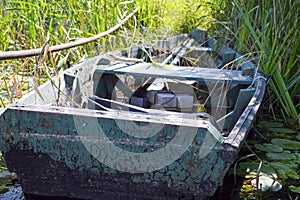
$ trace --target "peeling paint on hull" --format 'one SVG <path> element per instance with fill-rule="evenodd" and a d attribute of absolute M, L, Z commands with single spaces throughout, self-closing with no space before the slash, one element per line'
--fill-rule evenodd
<path fill-rule="evenodd" d="M 218 157 L 218 151 L 220 151 L 221 144 L 217 143 L 212 151 L 204 158 L 199 160 L 198 155 L 200 147 L 206 133 L 204 129 L 198 129 L 197 135 L 193 143 L 183 155 L 176 161 L 170 165 L 156 171 L 144 173 L 129 173 L 117 171 L 110 168 L 97 160 L 86 148 L 81 141 L 84 140 L 94 144 L 93 138 L 82 138 L 77 135 L 73 120 L 73 116 L 64 114 L 59 117 L 55 117 L 56 113 L 44 113 L 16 110 L 11 110 L 11 112 L 6 112 L 0 118 L 21 119 L 14 122 L 14 128 L 7 126 L 5 132 L 9 131 L 6 141 L 2 140 L 2 150 L 9 169 L 17 173 L 24 192 L 37 195 L 52 196 L 75 197 L 85 199 L 94 199 L 108 197 L 115 199 L 164 199 L 202 197 L 211 196 L 222 182 L 222 178 L 230 165 Z M 174 135 L 175 126 L 166 126 L 165 130 L 163 130 L 152 139 L 152 144 L 147 147 L 145 145 L 135 146 L 143 151 L 147 151 L 147 148 L 158 148 L 168 142 L 161 140 L 159 145 L 156 138 L 162 135 L 169 134 L 170 141 Z M 123 144 L 123 148 L 133 148 L 133 146 L 127 146 L 121 141 L 115 143 Z M 111 119 L 102 123 L 113 123 Z M 48 121 L 47 125 L 43 122 Z M 33 127 L 32 124 L 38 125 Z M 123 138 L 121 140 L 127 140 Z"/>

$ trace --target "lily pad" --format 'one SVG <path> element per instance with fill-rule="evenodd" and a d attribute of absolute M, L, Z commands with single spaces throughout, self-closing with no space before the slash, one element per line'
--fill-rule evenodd
<path fill-rule="evenodd" d="M 300 142 L 292 140 L 283 139 L 279 138 L 275 138 L 271 140 L 272 143 L 283 148 L 290 149 L 300 149 Z"/>
<path fill-rule="evenodd" d="M 300 194 L 300 186 L 296 187 L 298 186 L 292 186 L 294 185 L 288 187 L 292 192 Z"/>
<path fill-rule="evenodd" d="M 278 127 L 274 127 L 276 128 L 271 128 L 267 129 L 273 132 L 282 133 L 289 133 L 287 134 L 297 133 L 297 132 L 291 129 Z"/>
<path fill-rule="evenodd" d="M 294 179 L 298 179 L 300 178 L 297 172 L 297 169 L 298 165 L 294 163 L 293 163 L 274 162 L 270 163 L 270 166 L 277 170 L 277 172 L 281 174 L 283 176 L 285 175 L 289 177 Z"/>
<path fill-rule="evenodd" d="M 285 152 L 278 153 L 270 152 L 266 154 L 269 159 L 276 160 L 295 160 L 297 158 L 296 155 L 293 154 L 289 151 L 283 151 Z"/>
<path fill-rule="evenodd" d="M 266 134 L 266 137 L 269 138 L 280 138 L 289 139 L 293 140 L 294 138 L 292 134 L 280 133 L 272 132 L 270 132 Z"/>
<path fill-rule="evenodd" d="M 255 144 L 254 147 L 259 150 L 269 152 L 274 152 L 278 153 L 283 152 L 283 151 L 282 147 L 272 144 L 268 144 L 267 143 L 263 144 Z"/>
<path fill-rule="evenodd" d="M 299 134 L 296 136 L 297 140 L 300 140 L 300 134 Z"/>
<path fill-rule="evenodd" d="M 296 158 L 295 162 L 299 164 L 300 164 L 300 153 L 294 153 L 297 158 Z"/>
<path fill-rule="evenodd" d="M 283 123 L 277 122 L 264 121 L 260 121 L 257 126 L 261 128 L 272 128 L 279 127 L 283 127 Z"/>
<path fill-rule="evenodd" d="M 259 163 L 253 162 L 241 162 L 240 164 L 239 162 L 240 170 L 243 170 L 249 173 L 250 172 L 257 172 L 257 171 L 259 167 Z M 270 167 L 269 165 L 263 164 L 260 169 L 263 173 L 271 175 L 276 173 L 274 169 L 275 168 Z"/>
<path fill-rule="evenodd" d="M 298 180 L 300 178 L 298 173 L 295 171 L 291 171 L 287 173 L 287 176 L 291 177 L 290 178 Z"/>

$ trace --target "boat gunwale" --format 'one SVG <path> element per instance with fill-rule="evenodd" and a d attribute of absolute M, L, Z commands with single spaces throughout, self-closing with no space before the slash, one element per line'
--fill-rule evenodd
<path fill-rule="evenodd" d="M 244 141 L 246 136 L 247 136 L 246 132 L 241 131 L 245 129 L 249 131 L 250 130 L 250 126 L 253 124 L 254 118 L 261 104 L 263 99 L 266 86 L 266 81 L 265 77 L 261 76 L 261 77 L 257 78 L 256 86 L 255 87 L 256 89 L 253 96 L 252 97 L 244 111 L 235 124 L 235 125 L 228 135 L 224 140 L 224 144 L 229 145 L 235 148 L 241 148 L 240 144 Z M 253 116 L 253 119 L 248 120 L 250 116 Z"/>
<path fill-rule="evenodd" d="M 137 121 L 141 122 L 162 124 L 162 120 L 166 118 L 172 116 L 169 114 L 161 113 L 164 115 L 157 116 L 158 113 L 133 113 L 129 111 L 121 111 L 117 110 L 113 112 L 111 111 L 94 110 L 90 109 L 85 109 L 70 107 L 65 107 L 49 105 L 40 105 L 36 106 L 32 105 L 12 105 L 8 107 L 7 106 L 7 110 L 21 111 L 42 113 L 57 114 L 79 117 L 102 118 L 118 120 L 128 120 L 128 116 L 135 117 L 135 118 L 130 119 L 130 121 Z M 163 124 L 175 125 L 182 126 L 191 127 L 206 128 L 212 124 L 208 118 L 183 118 L 178 115 L 173 115 L 173 119 L 169 121 L 163 120 Z M 197 124 L 193 123 L 196 122 Z"/>

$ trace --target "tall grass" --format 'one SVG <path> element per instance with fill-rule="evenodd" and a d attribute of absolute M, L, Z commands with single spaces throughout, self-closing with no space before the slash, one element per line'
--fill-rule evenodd
<path fill-rule="evenodd" d="M 278 114 L 282 114 L 286 117 L 296 118 L 300 110 L 299 100 L 300 98 L 300 79 L 299 56 L 299 43 L 300 45 L 299 22 L 300 5 L 299 1 L 289 0 L 266 0 L 260 1 L 256 0 L 252 1 L 242 0 L 232 0 L 227 2 L 228 7 L 226 11 L 228 15 L 226 22 L 221 23 L 226 31 L 227 38 L 234 38 L 232 45 L 239 51 L 244 53 L 253 52 L 257 55 L 257 64 L 266 75 L 271 75 L 270 87 L 275 95 L 269 97 L 266 102 L 270 104 L 270 109 L 276 110 Z"/>
<path fill-rule="evenodd" d="M 70 42 L 80 38 L 89 37 L 107 30 L 118 23 L 118 21 L 134 10 L 135 6 L 139 8 L 137 16 L 139 23 L 145 26 L 150 26 L 159 25 L 158 15 L 163 1 L 154 2 L 143 0 L 136 1 L 114 0 L 98 0 L 86 1 L 82 0 L 74 1 L 70 0 L 58 1 L 30 0 L 23 1 L 19 0 L 8 0 L 4 1 L 0 1 L 0 32 L 0 51 L 6 51 L 28 49 L 42 47 L 47 43 L 53 45 Z M 116 48 L 115 46 L 126 46 L 130 34 L 125 31 L 134 29 L 138 26 L 133 18 L 132 20 L 112 35 L 99 41 L 53 54 L 51 58 L 42 63 L 40 57 L 28 58 L 13 60 L 0 61 L 0 107 L 12 102 L 23 95 L 23 90 L 29 88 L 29 79 L 38 79 L 37 83 L 43 83 L 47 78 L 47 73 L 53 74 L 57 67 L 58 62 L 67 56 L 67 58 L 73 65 L 86 57 L 93 56 L 109 49 Z M 122 40 L 115 35 L 124 36 Z"/>

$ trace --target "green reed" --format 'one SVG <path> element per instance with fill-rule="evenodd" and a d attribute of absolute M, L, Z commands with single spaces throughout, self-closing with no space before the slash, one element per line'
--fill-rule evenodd
<path fill-rule="evenodd" d="M 139 23 L 145 26 L 154 26 L 159 24 L 158 18 L 153 16 L 160 15 L 162 1 L 155 1 L 151 2 L 144 0 L 135 1 L 115 0 L 98 0 L 86 1 L 82 0 L 76 1 L 67 0 L 61 1 L 28 0 L 24 1 L 18 0 L 8 0 L 4 1 L 0 1 L 0 38 L 0 51 L 8 51 L 28 49 L 43 47 L 47 43 L 51 45 L 55 45 L 70 42 L 78 39 L 92 36 L 105 31 L 117 24 L 119 20 L 123 18 L 137 7 L 140 9 L 137 15 Z M 55 53 L 47 57 L 46 61 L 41 62 L 42 55 L 37 57 L 0 61 L 0 107 L 1 107 L 19 97 L 23 90 L 28 88 L 28 79 L 38 79 L 37 84 L 44 82 L 47 77 L 48 70 L 53 76 L 59 62 L 68 55 L 67 59 L 73 64 L 77 63 L 81 59 L 95 55 L 105 51 L 126 46 L 129 40 L 126 31 L 135 29 L 138 25 L 133 18 L 132 20 L 112 35 L 93 43 Z"/>
<path fill-rule="evenodd" d="M 299 21 L 300 5 L 299 1 L 287 0 L 267 0 L 261 1 L 233 0 L 227 2 L 227 17 L 223 18 L 221 23 L 226 33 L 222 32 L 222 34 L 231 40 L 231 44 L 239 51 L 243 53 L 254 52 L 259 59 L 257 59 L 257 64 L 262 71 L 267 75 L 271 75 L 270 87 L 275 95 L 269 97 L 266 102 L 270 104 L 268 108 L 279 111 L 276 114 L 282 114 L 287 117 L 291 117 L 295 120 L 300 110 L 299 102 L 300 96 L 299 97 L 300 90 L 299 45 L 300 40 L 299 33 Z"/>

